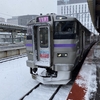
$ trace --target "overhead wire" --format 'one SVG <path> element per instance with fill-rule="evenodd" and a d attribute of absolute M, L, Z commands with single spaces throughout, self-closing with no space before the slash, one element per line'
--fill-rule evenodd
<path fill-rule="evenodd" d="M 5 13 L 0 12 L 0 14 L 12 17 L 13 16 Z"/>

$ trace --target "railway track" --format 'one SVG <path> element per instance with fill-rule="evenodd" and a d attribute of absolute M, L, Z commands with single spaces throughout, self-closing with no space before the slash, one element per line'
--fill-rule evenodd
<path fill-rule="evenodd" d="M 26 57 L 26 54 L 22 54 L 24 55 L 20 55 L 12 56 L 0 59 L 0 63 L 1 63 L 13 60 L 18 59 L 24 57 Z"/>
<path fill-rule="evenodd" d="M 35 86 L 24 95 L 20 100 L 24 100 L 24 98 L 30 94 L 34 89 L 38 88 L 41 83 L 40 83 Z"/>
<path fill-rule="evenodd" d="M 56 94 L 56 96 L 60 89 L 63 87 L 62 85 L 44 85 L 40 83 L 38 84 L 30 90 L 18 100 L 33 100 L 34 99 L 34 100 L 44 100 L 44 96 L 45 96 L 45 100 L 53 100 Z M 42 99 L 43 96 L 43 99 Z M 66 88 L 67 89 L 67 88 Z M 29 98 L 30 98 L 30 99 Z M 31 99 L 32 98 L 32 99 Z"/>

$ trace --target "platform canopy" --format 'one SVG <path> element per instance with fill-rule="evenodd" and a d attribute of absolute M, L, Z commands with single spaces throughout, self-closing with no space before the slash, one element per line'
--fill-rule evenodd
<path fill-rule="evenodd" d="M 92 21 L 96 30 L 100 33 L 100 0 L 87 0 L 90 12 Z"/>
<path fill-rule="evenodd" d="M 27 29 L 27 26 L 17 25 L 5 23 L 0 23 L 0 32 L 11 32 L 22 33 L 26 33 Z"/>

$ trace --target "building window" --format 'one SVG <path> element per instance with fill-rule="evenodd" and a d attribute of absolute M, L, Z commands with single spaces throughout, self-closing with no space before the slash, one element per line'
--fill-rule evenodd
<path fill-rule="evenodd" d="M 91 25 L 91 32 L 93 28 L 92 27 L 92 22 Z"/>
<path fill-rule="evenodd" d="M 86 26 L 86 23 L 84 23 L 84 26 Z"/>
<path fill-rule="evenodd" d="M 87 27 L 89 30 L 89 23 L 87 23 Z"/>
<path fill-rule="evenodd" d="M 73 14 L 74 12 L 74 4 L 73 6 Z"/>
<path fill-rule="evenodd" d="M 78 18 L 80 22 L 80 14 L 78 14 Z"/>
<path fill-rule="evenodd" d="M 63 14 L 63 7 L 61 7 L 61 14 Z"/>
<path fill-rule="evenodd" d="M 68 6 L 68 14 L 70 14 L 70 6 Z"/>
<path fill-rule="evenodd" d="M 74 6 L 74 13 L 76 13 L 75 4 Z"/>
<path fill-rule="evenodd" d="M 82 14 L 83 12 L 83 4 L 82 6 Z"/>
<path fill-rule="evenodd" d="M 80 4 L 79 6 L 79 14 L 80 12 Z"/>
<path fill-rule="evenodd" d="M 86 11 L 86 3 L 85 5 L 85 13 Z"/>
<path fill-rule="evenodd" d="M 87 22 L 89 22 L 89 13 L 87 16 Z"/>
<path fill-rule="evenodd" d="M 84 17 L 85 15 L 84 20 L 86 23 L 86 14 L 85 13 Z"/>
<path fill-rule="evenodd" d="M 89 12 L 88 5 L 86 3 L 86 12 Z"/>
<path fill-rule="evenodd" d="M 70 7 L 70 15 L 71 13 L 71 5 Z"/>
<path fill-rule="evenodd" d="M 68 5 L 67 7 L 67 15 L 68 13 Z"/>
<path fill-rule="evenodd" d="M 81 16 L 82 18 L 82 23 L 83 21 L 83 13 Z"/>
<path fill-rule="evenodd" d="M 76 6 L 76 14 L 77 12 L 77 4 Z"/>
<path fill-rule="evenodd" d="M 66 6 L 64 6 L 64 14 L 66 14 Z"/>

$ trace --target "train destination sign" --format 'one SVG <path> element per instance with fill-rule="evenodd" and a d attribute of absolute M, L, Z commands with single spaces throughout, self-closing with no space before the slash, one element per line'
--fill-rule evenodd
<path fill-rule="evenodd" d="M 45 16 L 41 17 L 38 17 L 37 21 L 40 22 L 46 22 L 50 21 L 50 20 L 49 16 Z"/>

